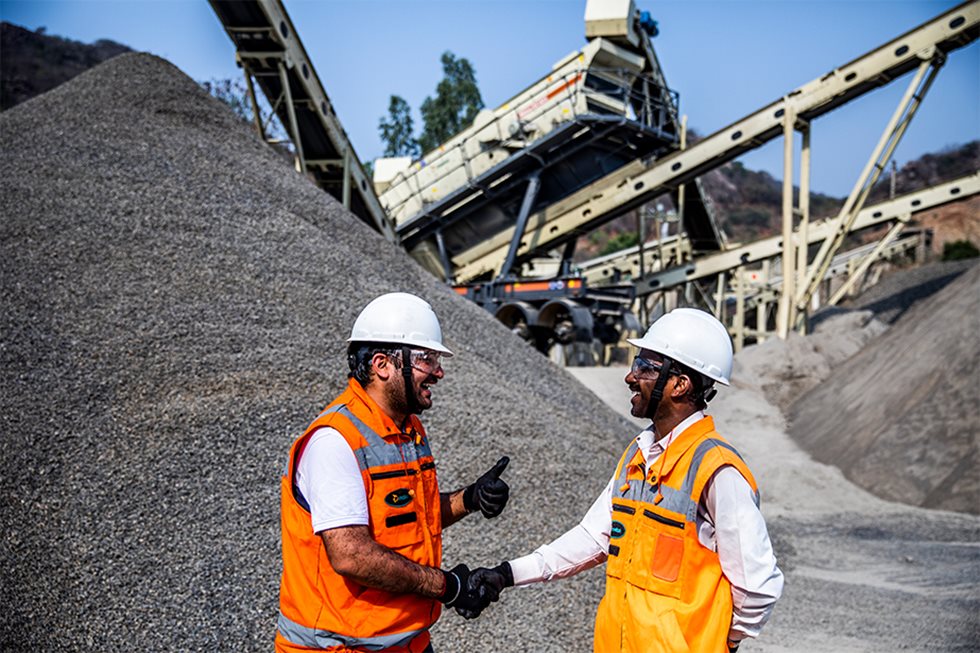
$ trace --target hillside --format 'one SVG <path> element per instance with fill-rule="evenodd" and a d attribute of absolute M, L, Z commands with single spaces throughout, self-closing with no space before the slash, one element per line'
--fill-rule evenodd
<path fill-rule="evenodd" d="M 43 28 L 37 31 L 30 31 L 3 20 L 0 24 L 0 110 L 6 110 L 31 98 L 52 89 L 97 64 L 131 50 L 127 46 L 108 40 L 99 40 L 92 44 L 87 44 L 44 33 Z"/>

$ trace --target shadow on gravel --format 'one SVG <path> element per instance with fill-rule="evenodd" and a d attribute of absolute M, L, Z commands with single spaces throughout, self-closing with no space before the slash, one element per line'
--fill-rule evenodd
<path fill-rule="evenodd" d="M 873 311 L 878 319 L 893 325 L 899 319 L 918 301 L 933 295 L 942 289 L 965 272 L 966 267 L 930 280 L 928 280 L 876 301 L 860 306 L 860 308 Z"/>

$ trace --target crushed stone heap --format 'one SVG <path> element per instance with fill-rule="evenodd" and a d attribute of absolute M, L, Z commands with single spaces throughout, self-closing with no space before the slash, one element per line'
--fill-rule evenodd
<path fill-rule="evenodd" d="M 942 289 L 898 315 L 895 306 L 912 303 L 879 299 L 880 308 L 895 319 L 889 330 L 836 368 L 828 379 L 794 402 L 788 413 L 792 437 L 820 461 L 837 466 L 853 482 L 886 499 L 929 508 L 980 514 L 980 477 L 977 473 L 980 418 L 977 409 L 977 384 L 980 365 L 980 312 L 976 309 L 980 290 L 980 265 L 974 263 L 965 269 L 957 264 L 958 276 Z M 911 285 L 905 293 L 917 293 L 919 285 Z"/>
<path fill-rule="evenodd" d="M 435 391 L 436 407 L 425 416 L 444 489 L 461 488 L 506 453 L 512 505 L 494 522 L 473 516 L 446 532 L 445 564 L 485 565 L 525 552 L 575 524 L 604 485 L 633 427 L 480 309 L 454 294 L 283 162 L 229 111 L 169 63 L 147 54 L 122 55 L 0 116 L 0 244 L 1 304 L 0 557 L 4 570 L 0 591 L 0 637 L 4 650 L 269 651 L 276 622 L 279 572 L 278 478 L 290 443 L 345 382 L 344 339 L 359 309 L 372 297 L 387 291 L 412 291 L 433 303 L 455 356 Z M 568 581 L 511 594 L 473 623 L 447 613 L 434 630 L 439 651 L 591 651 L 591 623 L 604 580 L 601 569 Z"/>

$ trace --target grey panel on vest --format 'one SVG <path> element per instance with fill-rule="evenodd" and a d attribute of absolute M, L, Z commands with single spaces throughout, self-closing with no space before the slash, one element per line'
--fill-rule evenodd
<path fill-rule="evenodd" d="M 390 635 L 365 638 L 359 638 L 343 635 L 320 629 L 305 627 L 291 620 L 280 612 L 277 625 L 279 633 L 288 641 L 296 645 L 317 649 L 324 649 L 342 646 L 350 648 L 358 648 L 370 651 L 381 651 L 394 647 L 404 647 L 425 630 L 414 630 Z"/>

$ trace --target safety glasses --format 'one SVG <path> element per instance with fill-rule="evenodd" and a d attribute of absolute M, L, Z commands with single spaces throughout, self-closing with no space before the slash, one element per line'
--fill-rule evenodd
<path fill-rule="evenodd" d="M 427 350 L 412 350 L 410 354 L 410 365 L 415 369 L 427 374 L 433 374 L 442 368 L 442 355 L 438 352 Z"/>
<path fill-rule="evenodd" d="M 659 373 L 663 368 L 663 364 L 642 357 L 638 355 L 633 360 L 631 367 L 631 373 L 635 376 L 652 377 Z M 671 373 L 675 373 L 672 369 Z"/>

